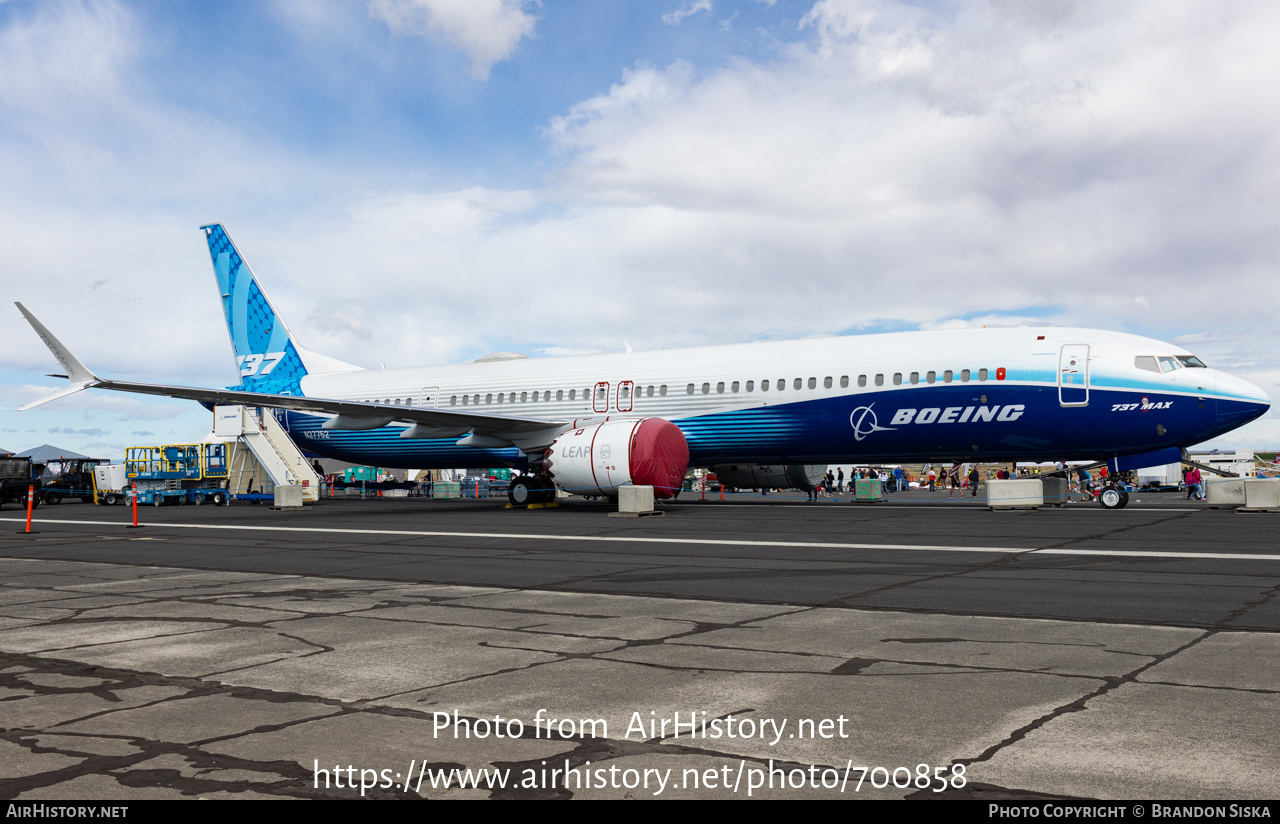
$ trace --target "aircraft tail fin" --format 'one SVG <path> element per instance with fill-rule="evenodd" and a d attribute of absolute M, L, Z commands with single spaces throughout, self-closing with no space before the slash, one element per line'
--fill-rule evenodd
<path fill-rule="evenodd" d="M 221 298 L 228 331 L 235 353 L 241 384 L 237 389 L 274 394 L 301 395 L 300 380 L 311 371 L 349 371 L 358 367 L 311 353 L 298 344 L 221 224 L 212 224 L 200 227 L 205 233 Z M 309 370 L 308 361 L 315 368 Z"/>

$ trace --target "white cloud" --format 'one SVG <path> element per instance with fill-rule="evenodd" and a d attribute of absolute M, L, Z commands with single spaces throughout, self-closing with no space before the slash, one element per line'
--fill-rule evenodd
<path fill-rule="evenodd" d="M 370 0 L 369 7 L 371 14 L 385 23 L 394 34 L 402 36 L 423 36 L 443 41 L 461 50 L 471 59 L 473 75 L 486 79 L 493 64 L 509 59 L 521 40 L 532 35 L 537 18 L 529 11 L 539 5 L 531 0 Z"/>
<path fill-rule="evenodd" d="M 682 6 L 670 12 L 665 13 L 660 17 L 665 25 L 678 25 L 685 19 L 699 12 L 712 12 L 711 0 L 688 0 Z"/>

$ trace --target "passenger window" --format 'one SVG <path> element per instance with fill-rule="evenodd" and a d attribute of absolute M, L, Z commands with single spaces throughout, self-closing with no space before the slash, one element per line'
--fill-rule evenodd
<path fill-rule="evenodd" d="M 953 370 L 945 370 L 944 373 L 944 383 L 949 383 L 953 382 Z"/>
<path fill-rule="evenodd" d="M 493 396 L 490 392 L 490 394 L 486 394 L 485 403 L 490 405 L 493 401 Z"/>
<path fill-rule="evenodd" d="M 803 382 L 801 378 L 794 378 L 794 389 L 799 390 L 803 387 Z"/>
<path fill-rule="evenodd" d="M 462 405 L 464 406 L 468 405 L 469 396 L 462 396 Z"/>
<path fill-rule="evenodd" d="M 926 375 L 926 383 L 930 384 L 934 384 L 936 381 L 936 372 L 931 370 Z"/>
<path fill-rule="evenodd" d="M 576 390 L 571 389 L 569 392 L 569 400 L 571 401 L 576 400 Z"/>
<path fill-rule="evenodd" d="M 909 380 L 910 380 L 910 384 L 915 385 L 919 383 L 919 377 L 920 377 L 918 372 L 911 372 Z"/>
<path fill-rule="evenodd" d="M 721 381 L 717 383 L 716 390 L 718 394 L 723 394 L 725 389 L 725 382 Z M 704 391 L 705 394 L 705 388 Z"/>
<path fill-rule="evenodd" d="M 687 385 L 686 391 L 688 395 L 693 395 L 695 390 L 695 384 L 691 383 Z"/>
<path fill-rule="evenodd" d="M 858 387 L 866 387 L 867 383 L 867 375 L 859 375 L 858 380 Z"/>
<path fill-rule="evenodd" d="M 969 382 L 970 378 L 970 369 L 965 369 L 961 371 L 961 382 Z"/>
<path fill-rule="evenodd" d="M 845 375 L 846 376 L 841 376 L 840 381 L 840 388 L 848 388 L 849 384 L 849 376 Z"/>
<path fill-rule="evenodd" d="M 810 377 L 808 380 L 808 388 L 811 390 L 816 389 L 817 382 L 816 381 L 816 377 Z"/>
<path fill-rule="evenodd" d="M 522 403 L 527 401 L 528 397 L 528 393 L 526 392 L 521 392 L 520 399 Z"/>
<path fill-rule="evenodd" d="M 731 390 L 734 394 L 739 392 L 740 385 L 738 381 L 733 381 L 731 386 Z"/>
<path fill-rule="evenodd" d="M 776 382 L 776 387 L 778 391 L 784 391 L 786 383 L 785 379 L 778 379 Z"/>
<path fill-rule="evenodd" d="M 497 396 L 497 403 L 502 404 L 504 400 L 504 396 L 501 392 Z"/>
<path fill-rule="evenodd" d="M 457 395 L 453 395 L 450 400 L 450 404 L 451 406 L 455 406 L 457 405 L 458 397 Z"/>
<path fill-rule="evenodd" d="M 564 390 L 556 390 L 556 401 L 562 401 L 564 396 Z"/>
<path fill-rule="evenodd" d="M 893 377 L 893 381 L 894 385 L 901 385 L 902 381 L 902 373 L 894 373 Z"/>
<path fill-rule="evenodd" d="M 647 388 L 646 395 L 648 397 L 653 397 L 654 393 L 654 386 L 650 384 Z"/>
<path fill-rule="evenodd" d="M 754 381 L 748 380 L 745 385 L 746 392 L 750 392 L 754 391 Z"/>
<path fill-rule="evenodd" d="M 710 385 L 707 381 L 702 384 L 702 394 L 709 394 L 710 390 Z"/>
<path fill-rule="evenodd" d="M 824 388 L 831 389 L 833 385 L 833 380 L 831 376 L 824 377 Z"/>
<path fill-rule="evenodd" d="M 986 381 L 988 378 L 988 369 L 984 368 L 979 369 L 978 380 L 981 381 Z"/>
<path fill-rule="evenodd" d="M 875 377 L 875 386 L 883 386 L 884 382 L 884 374 L 877 374 Z"/>
<path fill-rule="evenodd" d="M 768 391 L 770 387 L 770 381 L 766 379 L 766 380 L 761 381 L 760 387 L 761 391 Z"/>
<path fill-rule="evenodd" d="M 667 393 L 667 385 L 661 385 L 659 388 L 659 395 L 665 397 Z"/>

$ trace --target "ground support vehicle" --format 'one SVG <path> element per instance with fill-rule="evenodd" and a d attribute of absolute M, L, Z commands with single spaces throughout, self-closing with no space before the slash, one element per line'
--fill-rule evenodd
<path fill-rule="evenodd" d="M 9 457 L 0 457 L 0 507 L 7 503 L 16 503 L 26 506 L 29 489 L 34 485 L 35 495 L 34 505 L 40 504 L 42 484 L 41 479 L 32 479 L 32 468 L 30 458 Z"/>
<path fill-rule="evenodd" d="M 94 469 L 104 461 L 97 459 L 55 461 L 51 463 L 60 466 L 60 470 L 54 475 L 46 475 L 43 479 L 40 496 L 43 503 L 50 505 L 56 505 L 66 498 L 78 498 L 86 503 L 92 503 L 94 499 L 95 482 Z"/>
<path fill-rule="evenodd" d="M 204 443 L 127 448 L 124 469 L 129 492 L 136 490 L 138 504 L 158 506 L 169 504 L 201 504 L 206 502 L 224 506 L 230 499 L 226 488 L 228 468 L 226 443 Z"/>

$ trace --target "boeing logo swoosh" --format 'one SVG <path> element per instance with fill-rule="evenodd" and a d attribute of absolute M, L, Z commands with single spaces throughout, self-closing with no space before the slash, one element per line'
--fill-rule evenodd
<path fill-rule="evenodd" d="M 874 404 L 870 406 L 865 406 L 854 409 L 849 419 L 854 431 L 855 440 L 860 441 L 870 434 L 880 431 L 895 431 L 891 428 L 878 426 L 878 419 L 872 408 Z"/>

